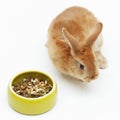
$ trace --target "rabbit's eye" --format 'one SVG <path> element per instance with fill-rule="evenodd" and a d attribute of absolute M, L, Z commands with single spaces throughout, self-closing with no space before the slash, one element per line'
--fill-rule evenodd
<path fill-rule="evenodd" d="M 84 65 L 80 64 L 80 69 L 83 70 L 84 70 Z"/>

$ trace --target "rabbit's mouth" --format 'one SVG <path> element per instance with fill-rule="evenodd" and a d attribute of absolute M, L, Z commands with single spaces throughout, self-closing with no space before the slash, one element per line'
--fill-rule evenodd
<path fill-rule="evenodd" d="M 85 82 L 91 82 L 89 81 L 94 80 L 99 76 L 97 75 L 93 76 L 90 76 L 92 77 L 88 76 L 85 78 L 84 79 Z"/>
<path fill-rule="evenodd" d="M 85 82 L 90 82 L 91 80 L 91 78 L 89 77 L 87 77 L 85 78 L 84 79 Z"/>

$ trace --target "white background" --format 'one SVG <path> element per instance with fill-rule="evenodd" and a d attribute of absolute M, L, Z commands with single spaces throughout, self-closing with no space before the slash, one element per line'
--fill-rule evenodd
<path fill-rule="evenodd" d="M 120 120 L 120 57 L 120 13 L 119 15 L 120 7 L 118 0 L 69 0 L 54 0 L 56 1 L 48 0 L 0 0 L 0 120 L 38 120 Z M 53 65 L 48 56 L 47 48 L 44 46 L 47 41 L 47 31 L 52 19 L 66 8 L 74 5 L 82 6 L 87 8 L 94 13 L 97 18 L 103 23 L 104 27 L 102 32 L 104 39 L 104 44 L 102 50 L 104 55 L 108 59 L 109 67 L 105 70 L 100 70 L 100 75 L 98 79 L 89 83 L 82 83 L 79 81 L 72 78 L 66 77 L 59 73 Z M 27 70 L 36 70 L 48 73 L 51 77 L 52 76 L 57 83 L 58 87 L 58 98 L 56 106 L 50 111 L 44 114 L 35 116 L 29 116 L 18 113 L 9 107 L 7 99 L 7 86 L 10 79 L 15 75 L 20 72 L 26 71 Z"/>

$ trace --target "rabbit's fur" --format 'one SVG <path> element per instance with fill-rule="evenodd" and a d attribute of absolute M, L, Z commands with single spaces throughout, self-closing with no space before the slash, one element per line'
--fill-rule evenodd
<path fill-rule="evenodd" d="M 102 54 L 101 55 L 100 49 L 102 45 L 102 38 L 101 31 L 103 26 L 91 12 L 84 8 L 75 6 L 69 8 L 64 11 L 53 20 L 49 28 L 48 33 L 48 40 L 47 44 L 48 50 L 49 55 L 53 63 L 56 67 L 59 70 L 63 73 L 84 81 L 89 81 L 95 79 L 98 75 L 98 68 L 105 68 L 106 66 L 106 61 Z"/>

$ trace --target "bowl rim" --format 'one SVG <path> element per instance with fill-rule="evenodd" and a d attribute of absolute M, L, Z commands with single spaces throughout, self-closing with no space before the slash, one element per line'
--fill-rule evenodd
<path fill-rule="evenodd" d="M 18 73 L 14 76 L 12 78 L 9 82 L 9 85 L 8 86 L 11 92 L 16 96 L 22 99 L 26 100 L 30 100 L 30 101 L 34 100 L 38 100 L 43 99 L 47 97 L 52 94 L 55 90 L 57 86 L 56 82 L 55 82 L 51 76 L 44 72 L 39 71 L 35 70 L 30 70 L 28 71 L 20 72 Z M 19 95 L 13 90 L 12 85 L 13 82 L 15 78 L 25 73 L 30 73 L 28 72 L 33 72 L 47 76 L 51 81 L 53 84 L 51 91 L 45 95 L 40 97 L 34 98 L 29 98 Z"/>

